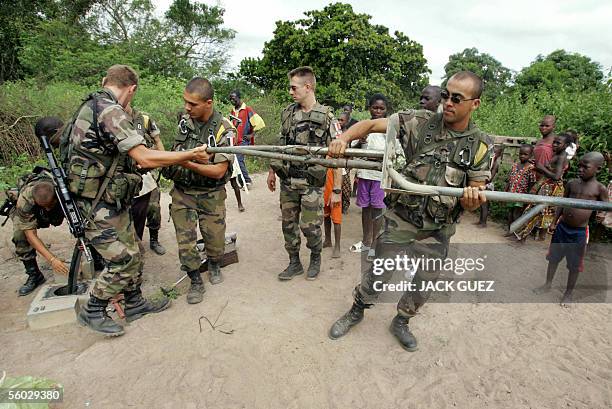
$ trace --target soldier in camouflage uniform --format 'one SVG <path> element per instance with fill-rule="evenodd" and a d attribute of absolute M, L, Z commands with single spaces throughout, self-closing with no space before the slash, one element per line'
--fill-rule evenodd
<path fill-rule="evenodd" d="M 223 280 L 220 267 L 225 248 L 225 204 L 226 194 L 225 185 L 231 175 L 232 155 L 218 153 L 211 156 L 208 162 L 204 164 L 187 163 L 164 169 L 164 176 L 174 181 L 174 187 L 171 193 L 172 200 L 171 215 L 174 223 L 178 245 L 181 269 L 187 273 L 191 280 L 191 285 L 187 295 L 187 302 L 191 304 L 202 302 L 205 290 L 200 271 L 201 258 L 196 247 L 198 223 L 204 241 L 208 263 L 209 281 L 213 284 L 220 284 Z M 235 130 L 230 121 L 214 110 L 214 91 L 208 79 L 196 77 L 187 83 L 183 96 L 186 114 L 181 117 L 173 149 L 178 151 L 202 145 L 229 146 L 229 138 L 234 138 Z"/>
<path fill-rule="evenodd" d="M 444 111 L 440 114 L 424 110 L 399 112 L 386 119 L 363 121 L 355 125 L 330 146 L 330 154 L 337 155 L 343 153 L 347 143 L 373 132 L 387 131 L 387 140 L 398 140 L 397 150 L 406 161 L 397 168 L 409 181 L 441 186 L 464 187 L 464 195 L 461 199 L 445 196 L 428 196 L 388 194 L 385 200 L 389 208 L 384 215 L 384 231 L 379 237 L 376 244 L 376 257 L 382 259 L 393 258 L 403 250 L 410 257 L 446 258 L 450 239 L 455 232 L 455 224 L 462 209 L 474 210 L 487 200 L 482 189 L 490 173 L 490 153 L 492 145 L 492 140 L 471 122 L 471 113 L 479 107 L 482 88 L 482 80 L 473 73 L 465 71 L 456 74 L 450 78 L 442 94 Z M 416 291 L 405 291 L 397 306 L 397 314 L 389 328 L 405 350 L 414 351 L 417 347 L 416 339 L 408 328 L 408 321 L 426 301 L 429 295 L 427 291 L 418 291 L 424 283 L 436 281 L 441 271 L 418 270 L 413 280 Z M 375 275 L 371 266 L 353 292 L 354 300 L 352 308 L 330 327 L 329 338 L 336 339 L 344 335 L 364 318 L 364 309 L 371 307 L 378 294 L 374 288 L 377 281 L 383 283 L 389 280 L 393 271 Z M 428 239 L 436 244 L 423 244 Z"/>
<path fill-rule="evenodd" d="M 60 226 L 65 218 L 55 194 L 52 175 L 46 170 L 39 168 L 32 173 L 23 178 L 24 185 L 20 186 L 18 196 L 14 197 L 16 192 L 12 191 L 8 193 L 16 203 L 15 207 L 11 215 L 13 226 L 13 236 L 12 241 L 15 246 L 15 252 L 24 265 L 28 278 L 26 282 L 19 290 L 19 295 L 24 296 L 30 293 L 46 280 L 37 263 L 36 256 L 36 250 L 50 263 L 55 272 L 66 275 L 68 270 L 65 264 L 47 248 L 37 235 L 37 229 L 47 228 L 51 225 Z"/>
<path fill-rule="evenodd" d="M 280 201 L 282 216 L 282 227 L 285 243 L 285 248 L 289 254 L 290 262 L 287 268 L 277 276 L 281 280 L 289 280 L 304 272 L 299 255 L 301 241 L 300 236 L 300 229 L 306 238 L 308 247 L 311 252 L 309 265 L 306 278 L 310 280 L 316 279 L 320 271 L 322 243 L 321 225 L 323 221 L 323 188 L 326 176 L 326 168 L 319 165 L 302 166 L 293 162 L 272 161 L 267 182 L 269 190 L 273 192 L 276 188 L 276 175 L 281 179 L 280 194 Z M 289 92 L 295 102 L 288 106 L 281 114 L 281 128 L 280 145 L 288 145 L 326 146 L 341 130 L 330 108 L 317 103 L 315 93 L 316 79 L 311 67 L 300 67 L 288 72 L 290 84 Z"/>
<path fill-rule="evenodd" d="M 142 276 L 142 261 L 130 212 L 130 205 L 143 184 L 137 168 L 148 169 L 193 161 L 207 161 L 209 156 L 202 147 L 183 152 L 163 152 L 147 149 L 143 138 L 134 128 L 133 122 L 124 109 L 131 102 L 138 85 L 138 75 L 130 66 L 116 65 L 110 67 L 103 81 L 103 89 L 89 96 L 83 103 L 64 132 L 60 141 L 60 157 L 67 172 L 69 188 L 88 223 L 86 229 L 86 238 L 105 260 L 108 268 L 97 278 L 87 303 L 78 314 L 79 322 L 96 331 L 109 335 L 120 335 L 124 333 L 123 327 L 111 319 L 106 312 L 109 299 L 120 293 L 124 293 L 126 320 L 131 321 L 150 313 L 156 313 L 170 306 L 168 298 L 153 302 L 143 299 L 141 290 Z"/>
<path fill-rule="evenodd" d="M 143 185 L 141 190 L 132 205 L 132 211 L 136 232 L 140 240 L 142 240 L 146 220 L 149 229 L 150 247 L 156 254 L 161 255 L 165 254 L 166 250 L 159 242 L 158 235 L 161 223 L 160 193 L 157 182 L 159 178 L 159 171 L 155 169 L 142 175 L 143 179 Z M 147 148 L 163 151 L 165 150 L 161 141 L 159 128 L 149 115 L 141 112 L 128 105 L 125 110 L 131 115 L 136 131 L 144 138 Z"/>

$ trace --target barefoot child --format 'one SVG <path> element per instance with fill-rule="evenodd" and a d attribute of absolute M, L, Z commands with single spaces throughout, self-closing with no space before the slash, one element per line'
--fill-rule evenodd
<path fill-rule="evenodd" d="M 542 287 L 536 289 L 536 294 L 549 291 L 559 263 L 565 257 L 569 272 L 566 290 L 560 304 L 565 307 L 571 301 L 572 293 L 575 287 L 579 272 L 583 271 L 583 260 L 588 240 L 588 222 L 593 210 L 558 207 L 549 230 L 555 229 L 547 257 L 549 262 L 547 271 L 546 282 Z M 608 194 L 604 185 L 597 181 L 595 176 L 602 168 L 604 161 L 603 155 L 598 152 L 589 152 L 583 156 L 579 163 L 577 173 L 579 177 L 568 182 L 565 192 L 564 197 L 591 200 L 608 201 Z M 598 214 L 598 222 L 602 221 Z"/>
<path fill-rule="evenodd" d="M 383 219 L 382 214 L 385 207 L 384 201 L 385 194 L 381 186 L 382 171 L 363 170 L 358 170 L 357 194 L 356 205 L 362 209 L 362 241 L 352 246 L 356 251 L 368 251 L 367 259 L 375 259 L 375 254 L 374 245 L 378 236 L 381 232 Z M 388 106 L 387 98 L 381 94 L 374 94 L 369 101 L 368 108 L 372 119 L 386 118 L 387 114 Z M 384 151 L 386 142 L 386 134 L 382 133 L 372 133 L 367 136 L 366 143 L 360 146 L 366 149 Z"/>
<path fill-rule="evenodd" d="M 536 169 L 543 177 L 531 188 L 531 193 L 548 196 L 555 196 L 559 197 L 563 196 L 564 188 L 562 176 L 568 165 L 566 149 L 569 138 L 567 134 L 562 134 L 555 137 L 553 143 L 553 156 L 548 164 L 536 163 Z M 515 234 L 519 240 L 525 240 L 534 229 L 538 229 L 536 234 L 540 240 L 544 240 L 546 233 L 554 218 L 555 213 L 554 207 L 550 206 L 545 208 L 542 212 L 536 215 L 519 230 Z M 529 211 L 534 205 L 528 205 L 524 212 Z"/>
<path fill-rule="evenodd" d="M 331 239 L 331 226 L 333 222 L 335 243 L 332 255 L 332 258 L 340 258 L 340 252 L 341 225 L 342 219 L 342 169 L 338 169 L 328 168 L 324 192 L 324 221 L 325 239 L 323 244 L 323 248 L 332 246 Z"/>
<path fill-rule="evenodd" d="M 535 171 L 535 165 L 529 161 L 533 154 L 533 145 L 527 144 L 522 144 L 519 150 L 519 161 L 513 164 L 508 177 L 508 181 L 505 188 L 505 192 L 518 193 L 528 193 L 530 189 L 536 181 L 537 177 Z M 508 213 L 508 229 L 513 222 L 522 214 L 524 207 L 523 203 L 516 202 L 511 204 Z M 508 233 L 509 235 L 513 233 Z"/>

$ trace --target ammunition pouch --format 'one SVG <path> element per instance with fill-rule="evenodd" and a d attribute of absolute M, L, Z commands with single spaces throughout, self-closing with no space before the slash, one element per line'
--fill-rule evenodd
<path fill-rule="evenodd" d="M 325 185 L 327 172 L 327 168 L 321 165 L 311 165 L 307 168 L 306 173 L 307 173 L 306 178 L 309 184 L 315 187 L 322 187 Z"/>
<path fill-rule="evenodd" d="M 290 177 L 288 167 L 282 160 L 271 160 L 270 162 L 270 166 L 275 173 L 281 180 L 285 180 L 289 178 Z"/>
<path fill-rule="evenodd" d="M 115 206 L 119 210 L 128 207 L 141 190 L 142 186 L 142 177 L 139 175 L 131 173 L 121 173 L 115 173 L 115 174 L 110 181 L 101 198 L 107 203 Z"/>
<path fill-rule="evenodd" d="M 90 199 L 94 199 L 96 196 L 103 179 L 107 171 L 106 166 L 97 160 L 76 154 L 69 159 L 68 170 L 68 190 L 77 196 Z"/>
<path fill-rule="evenodd" d="M 393 210 L 401 219 L 412 224 L 418 228 L 423 228 L 424 224 L 423 217 L 423 212 L 419 209 L 411 208 L 401 203 L 397 203 Z"/>
<path fill-rule="evenodd" d="M 307 178 L 308 174 L 306 169 L 291 165 L 289 165 L 288 172 L 289 176 L 293 178 L 299 178 L 303 179 Z"/>

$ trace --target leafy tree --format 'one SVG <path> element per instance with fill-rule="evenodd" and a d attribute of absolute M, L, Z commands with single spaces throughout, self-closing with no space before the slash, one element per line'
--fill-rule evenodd
<path fill-rule="evenodd" d="M 36 76 L 46 80 L 59 80 L 72 81 L 84 84 L 97 84 L 106 68 L 115 63 L 129 64 L 137 68 L 142 76 L 167 76 L 185 79 L 198 74 L 211 75 L 218 74 L 224 66 L 227 53 L 226 44 L 234 37 L 234 31 L 223 27 L 223 8 L 194 3 L 189 0 L 175 0 L 163 19 L 156 17 L 151 0 L 98 0 L 86 17 L 79 18 L 77 22 L 65 19 L 52 19 L 39 22 L 37 28 L 21 34 L 22 47 L 19 56 L 21 64 Z"/>
<path fill-rule="evenodd" d="M 589 57 L 576 53 L 569 53 L 564 50 L 557 50 L 546 56 L 538 55 L 534 62 L 527 67 L 523 68 L 516 78 L 516 85 L 524 95 L 534 90 L 540 90 L 556 91 L 565 89 L 569 91 L 581 91 L 599 89 L 603 84 L 604 76 L 599 63 L 592 61 Z"/>
<path fill-rule="evenodd" d="M 428 70 L 421 46 L 400 32 L 390 35 L 387 27 L 370 24 L 371 15 L 355 13 L 349 4 L 333 3 L 320 10 L 307 11 L 304 19 L 277 22 L 273 38 L 264 45 L 262 58 L 245 58 L 240 65 L 240 74 L 253 83 L 267 90 L 287 89 L 287 71 L 306 64 L 313 67 L 318 77 L 317 94 L 322 101 L 334 105 L 363 100 L 367 94 L 374 92 L 384 92 L 401 103 L 417 95 L 428 80 Z"/>
<path fill-rule="evenodd" d="M 98 43 L 80 28 L 59 20 L 51 20 L 39 24 L 38 30 L 22 36 L 23 47 L 20 53 L 20 61 L 27 70 L 36 74 L 36 78 L 43 81 L 62 80 L 88 85 L 98 85 L 108 67 L 119 62 L 138 66 L 137 62 L 126 49 L 119 46 Z"/>
<path fill-rule="evenodd" d="M 0 45 L 0 83 L 8 80 L 21 79 L 27 72 L 27 68 L 23 66 L 19 58 L 19 50 L 23 45 L 21 37 L 34 31 L 40 23 L 61 17 L 65 20 L 73 23 L 85 14 L 97 0 L 18 0 L 14 1 L 0 1 Z"/>
<path fill-rule="evenodd" d="M 486 53 L 481 53 L 475 48 L 465 48 L 462 52 L 450 55 L 448 63 L 445 66 L 445 75 L 443 83 L 444 85 L 451 76 L 457 72 L 465 70 L 471 71 L 477 74 L 483 79 L 484 87 L 483 93 L 485 98 L 494 99 L 507 90 L 512 76 L 511 70 L 503 66 L 500 62 L 490 55 Z"/>

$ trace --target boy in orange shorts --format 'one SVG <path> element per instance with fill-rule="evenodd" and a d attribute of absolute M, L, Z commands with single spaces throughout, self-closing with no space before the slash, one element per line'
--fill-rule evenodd
<path fill-rule="evenodd" d="M 340 252 L 341 225 L 342 219 L 342 169 L 337 169 L 329 168 L 327 171 L 326 181 L 324 189 L 324 221 L 325 239 L 323 244 L 323 248 L 332 246 L 331 239 L 331 225 L 333 221 L 335 243 L 332 255 L 332 258 L 340 258 Z"/>

